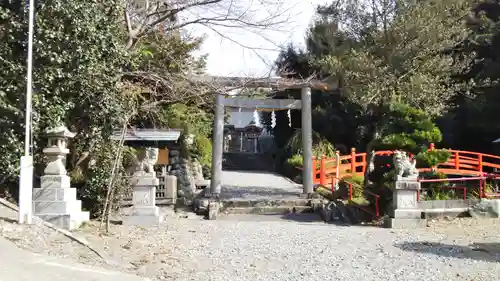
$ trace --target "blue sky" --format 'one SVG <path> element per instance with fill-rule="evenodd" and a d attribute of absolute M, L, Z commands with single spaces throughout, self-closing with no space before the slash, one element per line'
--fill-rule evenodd
<path fill-rule="evenodd" d="M 264 30 L 244 30 L 240 28 L 229 28 L 217 27 L 212 30 L 207 27 L 199 25 L 191 25 L 187 31 L 194 36 L 204 36 L 205 40 L 201 50 L 197 54 L 208 54 L 208 61 L 207 70 L 209 74 L 231 76 L 267 76 L 280 50 L 284 48 L 290 41 L 298 45 L 303 44 L 305 33 L 314 16 L 315 8 L 318 4 L 324 4 L 329 2 L 324 0 L 247 0 L 237 0 L 241 8 L 252 11 L 252 17 L 257 20 L 260 15 L 270 15 L 281 14 L 275 19 L 284 23 Z M 196 17 L 206 13 L 206 11 L 191 11 L 191 16 Z M 263 2 L 270 3 L 271 1 L 279 4 L 263 6 Z"/>

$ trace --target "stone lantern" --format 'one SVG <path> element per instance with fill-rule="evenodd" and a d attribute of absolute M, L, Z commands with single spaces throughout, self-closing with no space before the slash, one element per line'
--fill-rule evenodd
<path fill-rule="evenodd" d="M 70 178 L 67 174 L 65 165 L 66 156 L 69 152 L 67 145 L 68 139 L 74 138 L 75 134 L 71 132 L 64 126 L 47 129 L 46 134 L 48 138 L 48 145 L 43 151 L 47 159 L 47 163 L 44 170 L 44 174 L 40 179 L 40 188 L 33 189 L 33 206 L 34 214 L 39 217 L 62 228 L 70 230 L 78 228 L 84 222 L 89 221 L 89 213 L 81 210 L 81 201 L 76 199 L 77 193 L 75 188 L 71 188 Z"/>
<path fill-rule="evenodd" d="M 46 131 L 46 135 L 48 138 L 48 145 L 43 151 L 47 158 L 47 164 L 43 174 L 47 175 L 66 175 L 66 156 L 69 152 L 67 145 L 68 139 L 74 138 L 75 134 L 71 132 L 64 126 L 58 126 L 60 127 L 53 128 Z"/>

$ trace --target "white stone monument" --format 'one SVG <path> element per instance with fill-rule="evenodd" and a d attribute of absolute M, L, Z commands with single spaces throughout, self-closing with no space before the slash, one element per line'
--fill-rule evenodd
<path fill-rule="evenodd" d="M 421 187 L 420 181 L 418 183 L 418 171 L 416 168 L 416 161 L 411 162 L 405 152 L 399 151 L 394 151 L 394 163 L 396 171 L 393 194 L 393 209 L 391 210 L 390 217 L 386 219 L 385 226 L 391 228 L 416 228 L 425 227 L 426 223 L 424 219 L 422 219 L 422 211 L 418 206 L 417 195 Z"/>
<path fill-rule="evenodd" d="M 48 145 L 43 151 L 47 158 L 47 162 L 44 174 L 40 179 L 41 188 L 34 188 L 33 193 L 33 210 L 35 215 L 61 228 L 71 230 L 80 227 L 83 222 L 89 221 L 89 212 L 81 211 L 81 201 L 76 199 L 77 193 L 75 188 L 71 188 L 70 179 L 65 168 L 66 164 L 66 155 L 70 152 L 67 148 L 67 143 L 68 139 L 73 138 L 75 134 L 70 132 L 65 126 L 59 126 L 45 131 L 48 138 Z"/>
<path fill-rule="evenodd" d="M 132 225 L 146 227 L 158 225 L 163 219 L 159 212 L 159 208 L 156 205 L 156 189 L 159 184 L 159 180 L 154 171 L 153 166 L 158 160 L 159 148 L 147 148 L 138 150 L 136 162 L 133 168 L 131 182 L 133 195 L 132 196 L 132 202 L 133 206 L 129 209 L 129 213 L 124 217 L 123 222 L 124 225 Z"/>

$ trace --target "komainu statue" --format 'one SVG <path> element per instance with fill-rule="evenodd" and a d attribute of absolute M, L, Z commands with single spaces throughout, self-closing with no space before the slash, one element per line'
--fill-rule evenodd
<path fill-rule="evenodd" d="M 406 152 L 402 151 L 396 150 L 393 155 L 393 162 L 395 167 L 396 173 L 396 178 L 404 178 L 409 177 L 414 178 L 418 177 L 419 172 L 418 171 L 416 167 L 416 160 L 411 161 L 408 156 Z"/>
<path fill-rule="evenodd" d="M 132 167 L 132 172 L 134 176 L 155 175 L 154 166 L 158 159 L 159 148 L 148 147 L 144 149 L 138 149 L 136 157 Z"/>

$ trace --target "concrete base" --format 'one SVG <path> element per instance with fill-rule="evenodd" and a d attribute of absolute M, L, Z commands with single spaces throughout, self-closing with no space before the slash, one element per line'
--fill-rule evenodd
<path fill-rule="evenodd" d="M 203 197 L 195 199 L 194 210 L 198 215 L 204 215 L 209 219 L 215 219 L 221 215 L 251 214 L 274 215 L 280 215 L 292 213 L 311 213 L 321 209 L 320 205 L 324 203 L 324 200 L 296 198 L 280 199 L 240 199 L 224 199 L 206 198 Z"/>
<path fill-rule="evenodd" d="M 164 221 L 164 217 L 160 215 L 161 216 L 125 216 L 122 221 L 123 225 L 130 226 L 138 226 L 146 228 L 150 227 L 154 227 L 157 226 Z"/>
<path fill-rule="evenodd" d="M 422 217 L 425 219 L 439 219 L 450 218 L 467 217 L 471 217 L 467 208 L 454 208 L 456 209 L 452 209 L 424 210 L 422 212 Z"/>
<path fill-rule="evenodd" d="M 68 230 L 74 230 L 79 228 L 84 223 L 90 220 L 89 216 L 89 212 L 83 211 L 76 212 L 69 214 L 42 214 L 36 215 L 40 218 L 60 228 Z"/>
<path fill-rule="evenodd" d="M 427 221 L 423 219 L 411 219 L 397 218 L 399 219 L 393 218 L 386 218 L 384 221 L 384 227 L 386 228 L 401 229 L 412 229 L 423 228 L 427 227 Z"/>
<path fill-rule="evenodd" d="M 77 229 L 85 222 L 89 222 L 89 213 L 82 210 L 82 203 L 80 200 L 76 200 L 77 193 L 76 189 L 70 187 L 70 178 L 66 175 L 46 175 L 41 177 L 41 188 L 37 188 L 33 189 L 33 213 L 44 220 L 64 229 L 71 230 Z"/>
<path fill-rule="evenodd" d="M 123 224 L 129 226 L 131 225 L 145 227 L 153 227 L 158 225 L 164 221 L 164 217 L 160 215 L 158 207 L 154 206 L 135 206 L 130 209 L 127 215 L 123 219 Z"/>

